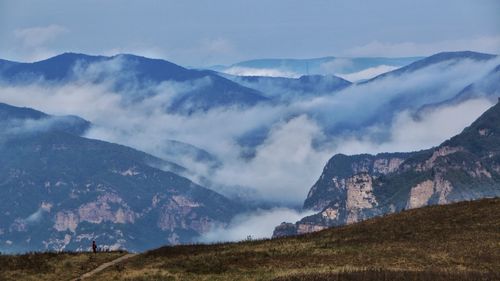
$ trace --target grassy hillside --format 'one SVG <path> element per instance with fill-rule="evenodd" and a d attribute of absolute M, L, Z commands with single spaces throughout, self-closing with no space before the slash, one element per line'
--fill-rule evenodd
<path fill-rule="evenodd" d="M 165 280 L 366 280 L 500 280 L 500 199 L 488 199 L 471 202 L 465 202 L 442 206 L 435 206 L 412 210 L 351 225 L 327 230 L 302 236 L 259 241 L 210 245 L 198 245 L 165 247 L 144 253 L 93 276 L 90 280 L 121 280 L 132 281 Z M 0 256 L 0 280 L 67 280 L 91 268 L 102 262 L 114 258 L 107 255 L 120 255 L 102 253 L 93 258 L 88 254 L 66 254 L 44 254 L 17 256 Z"/>
<path fill-rule="evenodd" d="M 115 259 L 126 254 L 122 252 L 114 252 L 100 253 L 96 255 L 89 253 L 71 253 L 32 253 L 20 255 L 0 255 L 0 280 L 4 281 L 11 280 L 29 280 L 38 281 L 42 280 L 61 281 L 66 281 L 78 277 L 87 272 L 92 270 L 101 264 Z"/>
<path fill-rule="evenodd" d="M 122 267 L 109 269 L 101 273 L 95 280 L 235 280 L 433 280 L 500 280 L 500 199 L 490 199 L 472 202 L 465 202 L 443 206 L 436 206 L 406 211 L 402 213 L 374 219 L 356 224 L 323 231 L 302 236 L 261 241 L 250 241 L 238 243 L 165 247 L 142 254 L 124 263 Z"/>

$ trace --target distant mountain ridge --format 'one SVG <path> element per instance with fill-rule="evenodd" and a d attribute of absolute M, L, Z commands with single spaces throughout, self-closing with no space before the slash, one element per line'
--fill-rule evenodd
<path fill-rule="evenodd" d="M 181 95 L 175 96 L 173 101 L 169 106 L 169 111 L 191 113 L 198 110 L 207 110 L 215 107 L 226 106 L 251 106 L 267 100 L 258 91 L 244 87 L 220 76 L 211 71 L 187 69 L 167 61 L 126 54 L 109 57 L 103 56 L 94 56 L 71 53 L 65 53 L 48 59 L 32 63 L 10 63 L 4 62 L 0 64 L 0 83 L 15 84 L 23 84 L 44 81 L 55 83 L 65 83 L 82 79 L 95 84 L 106 80 L 113 81 L 114 91 L 123 92 L 129 90 L 138 91 L 142 95 L 135 95 L 135 99 L 154 94 L 149 89 L 152 83 L 157 84 L 163 82 L 187 83 L 188 89 Z"/>
<path fill-rule="evenodd" d="M 408 57 L 396 58 L 374 57 L 337 57 L 331 56 L 327 57 L 304 59 L 274 58 L 249 60 L 236 63 L 226 66 L 218 66 L 208 67 L 211 69 L 224 72 L 233 68 L 266 69 L 272 69 L 281 71 L 284 73 L 294 74 L 299 76 L 304 75 L 331 75 L 337 73 L 352 73 L 384 65 L 389 66 L 400 67 L 412 63 L 424 57 Z"/>
<path fill-rule="evenodd" d="M 397 76 L 406 73 L 414 72 L 415 71 L 434 64 L 441 63 L 446 61 L 453 62 L 457 60 L 462 60 L 485 61 L 490 60 L 498 57 L 497 55 L 481 53 L 469 51 L 460 51 L 458 52 L 444 52 L 438 53 L 422 59 L 416 61 L 410 64 L 389 72 L 381 74 L 377 76 L 366 81 L 361 82 L 361 84 L 367 83 L 383 78 L 390 76 Z"/>
<path fill-rule="evenodd" d="M 342 78 L 332 75 L 304 75 L 298 78 L 275 77 L 263 76 L 234 76 L 226 75 L 227 78 L 247 87 L 253 88 L 258 90 L 268 97 L 273 99 L 277 99 L 280 101 L 288 101 L 296 99 L 301 99 L 324 95 L 330 95 L 343 89 L 351 85 L 352 83 Z"/>

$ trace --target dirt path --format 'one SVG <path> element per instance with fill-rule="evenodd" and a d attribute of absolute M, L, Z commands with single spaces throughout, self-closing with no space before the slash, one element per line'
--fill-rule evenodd
<path fill-rule="evenodd" d="M 102 264 L 98 267 L 93 270 L 86 273 L 77 278 L 70 280 L 73 281 L 77 281 L 82 280 L 86 278 L 90 277 L 95 274 L 100 272 L 109 267 L 119 263 L 123 261 L 132 257 L 136 256 L 138 254 L 127 254 L 123 256 L 109 262 L 104 263 Z"/>

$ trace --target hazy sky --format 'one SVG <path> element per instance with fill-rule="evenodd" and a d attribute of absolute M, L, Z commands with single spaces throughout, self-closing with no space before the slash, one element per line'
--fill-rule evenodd
<path fill-rule="evenodd" d="M 500 1 L 496 0 L 410 0 L 361 1 L 357 0 L 318 1 L 292 0 L 284 1 L 258 0 L 246 1 L 232 0 L 164 1 L 90 0 L 86 1 L 46 0 L 0 0 L 0 57 L 13 60 L 30 61 L 69 51 L 106 55 L 125 52 L 163 58 L 185 65 L 200 66 L 221 63 L 225 64 L 245 59 L 269 57 L 291 57 L 298 58 L 328 56 L 395 56 L 426 55 L 445 50 L 473 50 L 500 54 Z"/>

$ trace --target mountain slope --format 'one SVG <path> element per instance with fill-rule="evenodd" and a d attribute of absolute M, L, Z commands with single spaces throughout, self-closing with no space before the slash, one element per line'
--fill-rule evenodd
<path fill-rule="evenodd" d="M 402 154 L 393 153 L 373 156 L 367 155 L 356 155 L 352 156 L 336 155 L 331 158 L 319 179 L 311 189 L 303 207 L 321 212 L 305 218 L 294 224 L 284 223 L 274 231 L 277 236 L 311 232 L 333 226 L 351 223 L 375 216 L 401 211 L 405 209 L 437 204 L 445 204 L 453 202 L 500 196 L 500 103 L 497 103 L 458 135 L 434 148 L 417 152 Z"/>
<path fill-rule="evenodd" d="M 95 83 L 113 82 L 113 90 L 123 94 L 133 100 L 156 94 L 155 86 L 163 82 L 173 82 L 177 92 L 172 96 L 172 101 L 168 109 L 174 112 L 190 113 L 199 110 L 207 110 L 215 107 L 226 106 L 252 106 L 267 99 L 258 92 L 240 85 L 217 75 L 211 71 L 194 70 L 188 69 L 164 60 L 147 58 L 133 55 L 118 55 L 110 57 L 69 53 L 65 53 L 45 60 L 32 63 L 25 63 L 5 64 L 0 70 L 0 82 L 11 85 L 23 85 L 29 83 L 49 82 L 54 83 L 66 83 L 80 81 Z"/>
<path fill-rule="evenodd" d="M 42 250 L 68 250 L 87 249 L 94 238 L 103 246 L 133 250 L 143 250 L 167 243 L 189 242 L 212 227 L 226 224 L 238 210 L 237 206 L 221 195 L 195 184 L 176 174 L 157 169 L 169 163 L 142 152 L 120 145 L 83 138 L 67 132 L 51 128 L 39 130 L 26 130 L 22 133 L 2 135 L 3 141 L 0 145 L 0 197 L 6 199 L 0 206 L 0 252 L 11 252 Z M 19 112 L 37 112 L 27 109 L 18 109 Z"/>
<path fill-rule="evenodd" d="M 16 64 L 17 64 L 19 63 L 7 60 L 0 59 L 0 72 L 7 68 L 11 67 Z"/>
<path fill-rule="evenodd" d="M 39 111 L 29 108 L 22 108 L 9 105 L 4 103 L 0 103 L 0 128 L 2 132 L 0 135 L 0 140 L 7 135 L 17 134 L 27 130 L 33 131 L 34 130 L 55 130 L 62 131 L 77 135 L 81 135 L 92 125 L 88 121 L 76 116 L 51 116 Z"/>
<path fill-rule="evenodd" d="M 444 105 L 456 105 L 462 102 L 473 99 L 484 98 L 491 99 L 495 99 L 500 96 L 500 65 L 498 65 L 483 77 L 476 81 L 470 84 L 465 87 L 456 95 L 444 101 L 432 104 L 425 105 L 419 109 L 417 114 L 425 114 L 425 111 L 434 109 Z"/>
<path fill-rule="evenodd" d="M 496 97 L 500 96 L 500 64 L 496 67 L 489 73 L 486 76 L 464 88 L 458 95 L 448 102 L 452 102 L 456 103 L 470 98 L 487 97 L 489 96 Z"/>
<path fill-rule="evenodd" d="M 441 105 L 446 106 L 476 98 L 486 98 L 492 101 L 496 101 L 494 88 L 500 83 L 498 74 L 495 75 L 495 70 L 500 62 L 500 57 L 492 55 L 470 52 L 451 52 L 437 54 L 421 60 L 401 69 L 386 73 L 366 82 L 354 84 L 337 93 L 335 97 L 342 105 L 325 113 L 315 113 L 324 120 L 336 120 L 327 124 L 327 132 L 333 136 L 348 132 L 363 131 L 370 127 L 387 126 L 394 122 L 401 112 L 407 111 L 414 115 L 425 108 L 435 108 Z M 466 95 L 462 91 L 472 84 L 477 87 L 469 87 L 469 91 Z"/>
<path fill-rule="evenodd" d="M 480 53 L 476 52 L 468 51 L 460 51 L 458 52 L 442 52 L 416 61 L 410 64 L 392 71 L 385 73 L 379 75 L 373 78 L 366 81 L 360 82 L 360 84 L 368 83 L 379 79 L 384 78 L 391 76 L 399 76 L 403 74 L 414 72 L 421 69 L 444 62 L 452 64 L 457 62 L 466 60 L 477 61 L 486 61 L 491 60 L 498 57 L 496 55 Z"/>
<path fill-rule="evenodd" d="M 278 280 L 334 280 L 338 272 L 344 272 L 337 280 L 495 280 L 500 272 L 500 251 L 498 243 L 500 236 L 500 199 L 491 199 L 471 202 L 464 202 L 442 206 L 435 206 L 411 210 L 346 226 L 335 228 L 300 236 L 260 241 L 251 241 L 210 245 L 191 245 L 160 248 L 137 256 L 128 261 L 120 268 L 111 268 L 97 276 L 95 280 L 120 280 L 134 276 L 156 280 L 168 279 L 183 280 L 272 280 L 282 277 Z M 354 279 L 358 272 L 366 272 L 368 278 L 371 274 L 379 278 Z M 481 273 L 486 274 L 480 279 Z"/>

